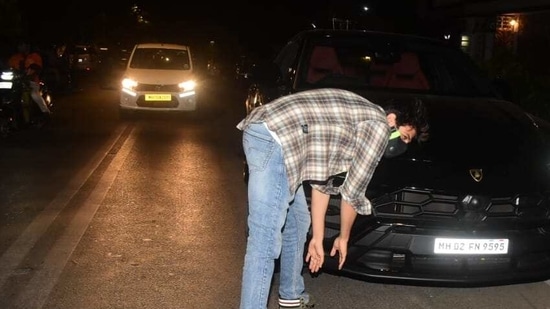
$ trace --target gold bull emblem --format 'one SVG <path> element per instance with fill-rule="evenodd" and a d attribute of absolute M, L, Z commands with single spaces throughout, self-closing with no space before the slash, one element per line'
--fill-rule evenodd
<path fill-rule="evenodd" d="M 474 181 L 479 182 L 483 179 L 483 173 L 482 169 L 470 169 L 469 172 L 470 176 L 472 177 Z"/>

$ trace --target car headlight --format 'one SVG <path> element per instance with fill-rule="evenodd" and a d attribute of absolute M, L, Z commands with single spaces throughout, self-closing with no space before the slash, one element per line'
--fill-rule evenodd
<path fill-rule="evenodd" d="M 138 85 L 137 81 L 134 80 L 129 78 L 126 78 L 122 80 L 122 87 L 128 89 L 133 89 Z"/>
<path fill-rule="evenodd" d="M 192 91 L 195 89 L 196 85 L 197 84 L 193 81 L 191 79 L 190 81 L 186 81 L 179 84 L 178 85 L 182 90 L 184 92 Z"/>
<path fill-rule="evenodd" d="M 182 91 L 179 95 L 180 99 L 181 98 L 193 96 L 196 94 L 195 91 L 196 84 L 194 81 L 190 80 L 190 81 L 183 82 L 179 84 L 178 85 Z"/>
<path fill-rule="evenodd" d="M 14 75 L 12 71 L 3 71 L 0 76 L 0 89 L 11 89 L 13 85 L 13 83 L 12 81 L 14 77 Z"/>
<path fill-rule="evenodd" d="M 11 82 L 4 81 L 0 81 L 0 89 L 12 89 L 13 85 L 13 83 Z"/>
<path fill-rule="evenodd" d="M 122 91 L 130 95 L 135 97 L 137 94 L 134 90 L 134 88 L 138 86 L 138 82 L 132 79 L 128 78 L 124 78 L 121 83 L 122 85 Z"/>
<path fill-rule="evenodd" d="M 0 77 L 2 81 L 9 81 L 13 80 L 14 76 L 14 73 L 11 71 L 3 71 Z"/>

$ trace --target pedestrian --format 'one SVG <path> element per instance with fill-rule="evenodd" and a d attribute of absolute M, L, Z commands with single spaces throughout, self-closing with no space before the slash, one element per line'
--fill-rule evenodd
<path fill-rule="evenodd" d="M 30 46 L 28 43 L 24 42 L 19 42 L 17 45 L 16 51 L 9 57 L 8 62 L 9 67 L 14 70 L 23 73 L 25 70 L 25 60 L 27 56 L 30 52 Z"/>
<path fill-rule="evenodd" d="M 427 137 L 427 125 L 425 111 L 420 100 L 397 102 L 385 109 L 352 92 L 339 89 L 315 89 L 288 95 L 256 108 L 236 126 L 243 131 L 243 146 L 249 170 L 248 191 L 248 236 L 242 278 L 240 309 L 266 309 L 276 260 L 280 258 L 279 309 L 314 307 L 313 297 L 306 292 L 302 273 L 304 261 L 309 263 L 309 270 L 313 273 L 318 272 L 324 261 L 324 250 L 322 242 L 324 235 L 324 219 L 331 194 L 341 194 L 341 231 L 330 252 L 331 256 L 339 255 L 339 269 L 343 266 L 346 258 L 349 235 L 357 213 L 367 215 L 371 213 L 371 204 L 364 194 L 377 165 L 383 155 L 394 156 L 406 150 L 406 145 L 413 140 Z M 312 186 L 310 215 L 303 188 L 305 180 Z M 340 187 L 333 187 L 332 177 L 345 172 L 347 177 Z M 312 237 L 304 260 L 304 252 L 310 223 L 312 228 Z"/>

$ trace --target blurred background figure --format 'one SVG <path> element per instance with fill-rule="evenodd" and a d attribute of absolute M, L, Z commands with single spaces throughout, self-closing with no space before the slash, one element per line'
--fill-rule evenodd
<path fill-rule="evenodd" d="M 11 68 L 20 72 L 24 72 L 25 70 L 25 60 L 30 51 L 30 46 L 28 43 L 24 42 L 19 42 L 16 47 L 16 51 L 12 54 L 8 60 L 8 66 Z"/>

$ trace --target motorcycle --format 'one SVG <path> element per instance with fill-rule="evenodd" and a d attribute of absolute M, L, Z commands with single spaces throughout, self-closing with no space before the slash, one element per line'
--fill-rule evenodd
<path fill-rule="evenodd" d="M 36 102 L 32 99 L 31 92 L 30 81 L 26 75 L 13 70 L 5 70 L 0 73 L 0 137 L 6 137 L 17 131 L 28 128 L 39 128 L 46 124 L 49 120 L 49 116 L 42 113 Z M 39 82 L 39 91 L 47 106 L 51 111 L 53 106 L 50 92 L 44 82 Z"/>

